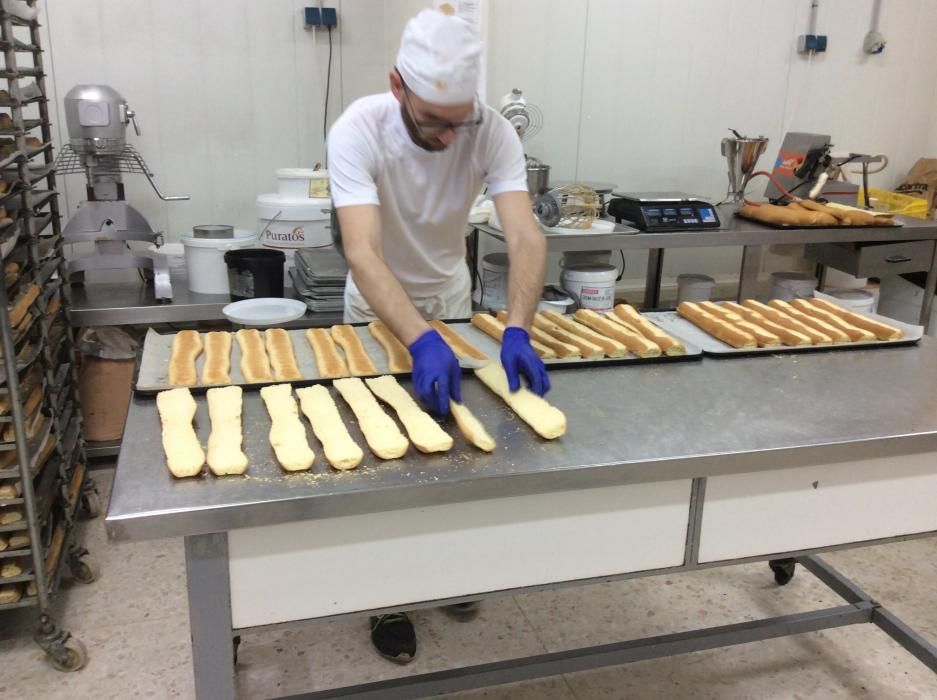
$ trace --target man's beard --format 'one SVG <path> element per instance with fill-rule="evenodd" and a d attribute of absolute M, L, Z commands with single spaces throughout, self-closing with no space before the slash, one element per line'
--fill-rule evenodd
<path fill-rule="evenodd" d="M 410 137 L 414 144 L 423 149 L 432 152 L 444 150 L 448 146 L 437 139 L 431 139 L 422 135 L 419 128 L 415 123 L 405 105 L 401 102 L 400 107 L 402 120 Z"/>

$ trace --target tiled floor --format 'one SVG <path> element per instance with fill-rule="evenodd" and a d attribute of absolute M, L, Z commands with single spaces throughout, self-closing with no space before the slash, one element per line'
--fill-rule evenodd
<path fill-rule="evenodd" d="M 419 658 L 408 667 L 398 667 L 375 656 L 370 647 L 365 619 L 352 618 L 242 636 L 238 677 L 242 698 L 266 698 L 309 690 L 516 656 L 793 612 L 842 602 L 802 569 L 786 588 L 776 587 L 764 563 L 701 572 L 485 600 L 480 617 L 469 623 L 454 623 L 439 609 L 415 613 L 420 645 Z M 194 694 L 190 658 L 182 544 L 179 540 L 129 544 L 107 543 L 101 518 L 82 525 L 82 538 L 100 567 L 100 579 L 89 586 L 69 584 L 57 605 L 64 625 L 87 645 L 91 657 L 86 669 L 66 676 L 50 669 L 31 639 L 31 617 L 27 614 L 0 616 L 0 698 L 29 699 L 191 698 Z M 455 699 L 574 700 L 618 699 L 863 698 L 937 699 L 937 677 L 871 625 L 863 625 L 800 636 L 448 696 Z M 937 538 L 828 554 L 826 558 L 931 639 L 937 642 Z M 95 474 L 106 502 L 111 473 L 98 470 Z"/>

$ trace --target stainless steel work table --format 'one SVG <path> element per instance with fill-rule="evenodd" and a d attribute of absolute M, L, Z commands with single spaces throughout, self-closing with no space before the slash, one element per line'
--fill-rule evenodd
<path fill-rule="evenodd" d="M 663 260 L 665 249 L 731 246 L 743 246 L 738 299 L 757 297 L 757 286 L 764 246 L 779 244 L 844 243 L 887 243 L 901 241 L 937 241 L 937 222 L 899 216 L 903 226 L 899 228 L 854 228 L 848 227 L 797 229 L 778 229 L 735 217 L 733 205 L 723 205 L 717 208 L 722 227 L 718 229 L 689 232 L 645 233 L 624 225 L 618 225 L 613 233 L 546 234 L 549 250 L 557 252 L 595 250 L 649 250 L 643 308 L 658 309 Z M 932 246 L 923 269 L 928 272 L 919 323 L 928 326 L 937 280 L 937 246 Z M 503 242 L 504 232 L 488 225 L 473 225 L 475 230 Z M 478 261 L 478 232 L 472 242 L 474 259 Z"/>
<path fill-rule="evenodd" d="M 135 448 L 120 453 L 107 520 L 108 533 L 117 540 L 185 536 L 195 675 L 199 698 L 231 697 L 235 693 L 231 640 L 235 630 L 287 621 L 332 616 L 327 612 L 288 612 L 245 625 L 255 611 L 301 592 L 301 606 L 334 595 L 345 586 L 364 597 L 332 603 L 336 615 L 407 608 L 515 591 L 688 570 L 768 559 L 779 583 L 793 575 L 795 559 L 847 599 L 842 606 L 770 619 L 500 662 L 313 694 L 307 697 L 406 698 L 543 676 L 863 622 L 874 622 L 937 672 L 937 649 L 816 556 L 817 551 L 937 533 L 937 342 L 926 337 L 914 347 L 553 371 L 551 399 L 569 418 L 568 434 L 552 443 L 540 440 L 475 380 L 464 381 L 464 398 L 499 442 L 491 456 L 469 449 L 461 438 L 446 456 L 408 455 L 399 461 L 379 462 L 369 456 L 355 472 L 327 472 L 320 452 L 313 474 L 283 474 L 275 464 L 266 438 L 269 422 L 257 392 L 244 394 L 244 430 L 250 477 L 171 479 L 165 466 L 154 398 L 134 398 L 124 439 Z M 420 569 L 419 548 L 395 554 L 392 541 L 380 543 L 383 561 L 406 561 L 416 577 L 454 577 L 457 588 L 441 578 L 438 590 L 376 605 L 367 595 L 389 590 L 369 578 L 356 590 L 353 571 L 367 547 L 391 529 L 405 539 L 413 525 L 421 536 L 440 536 L 435 553 L 458 549 L 461 564 Z M 509 579 L 512 559 L 523 560 L 527 547 L 553 546 L 560 555 L 569 536 L 580 537 L 569 557 L 542 555 L 551 562 L 546 579 L 523 578 L 538 560 L 521 563 L 520 579 Z M 475 507 L 481 509 L 485 547 L 508 548 L 500 554 L 485 549 L 487 568 L 473 559 L 474 530 L 452 524 L 472 520 Z M 647 515 L 674 511 L 664 494 L 680 494 L 678 528 Z M 623 522 L 602 531 L 589 518 L 608 516 L 621 498 Z M 197 432 L 204 445 L 210 432 L 204 397 L 198 397 Z M 590 555 L 632 558 L 600 570 L 588 568 Z M 525 508 L 539 512 L 532 539 L 525 539 Z M 343 576 L 328 592 L 316 586 L 317 576 Z M 332 526 L 342 533 L 335 548 L 324 548 Z M 589 507 L 571 514 L 561 510 L 578 499 Z M 365 444 L 353 421 L 346 420 L 359 444 Z M 616 540 L 591 544 L 601 531 Z M 727 551 L 724 541 L 748 538 Z M 781 517 L 766 515 L 782 503 Z M 774 541 L 789 528 L 791 540 Z"/>
<path fill-rule="evenodd" d="M 231 302 L 229 295 L 203 294 L 192 292 L 188 289 L 186 274 L 174 272 L 172 276 L 173 302 L 164 303 L 156 300 L 152 283 L 144 283 L 131 273 L 126 281 L 101 283 L 93 282 L 71 287 L 71 300 L 70 319 L 73 327 L 173 324 L 204 322 L 227 322 L 221 310 Z M 308 310 L 303 318 L 291 325 L 323 326 L 341 322 L 343 312 L 327 313 L 314 313 Z M 284 294 L 289 298 L 297 298 L 293 287 L 287 287 Z"/>

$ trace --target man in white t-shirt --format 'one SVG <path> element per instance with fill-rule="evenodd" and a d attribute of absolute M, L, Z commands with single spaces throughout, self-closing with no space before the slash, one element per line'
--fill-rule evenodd
<path fill-rule="evenodd" d="M 550 389 L 545 367 L 531 346 L 528 331 L 542 290 L 547 244 L 531 213 L 523 148 L 512 126 L 495 110 L 482 103 L 476 94 L 483 47 L 475 31 L 463 19 L 426 9 L 407 23 L 394 69 L 389 74 L 390 92 L 361 98 L 350 105 L 332 127 L 328 137 L 328 163 L 332 199 L 337 212 L 344 251 L 350 270 L 345 289 L 345 322 L 382 320 L 408 348 L 413 360 L 413 390 L 430 409 L 440 414 L 448 413 L 450 400 L 460 403 L 460 368 L 457 358 L 438 333 L 429 326 L 427 319 L 465 318 L 471 315 L 471 277 L 465 261 L 465 233 L 470 207 L 484 184 L 492 198 L 504 232 L 509 259 L 507 328 L 502 341 L 501 359 L 512 391 L 519 389 L 522 376 L 531 390 L 541 395 Z M 403 614 L 372 618 L 372 639 L 381 653 L 398 661 L 409 661 L 415 653 L 415 637 L 409 621 Z"/>

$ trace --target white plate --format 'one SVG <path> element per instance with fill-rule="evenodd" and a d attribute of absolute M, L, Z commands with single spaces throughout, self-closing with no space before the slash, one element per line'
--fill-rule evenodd
<path fill-rule="evenodd" d="M 307 308 L 304 302 L 298 300 L 281 298 L 255 298 L 236 302 L 226 305 L 222 310 L 225 317 L 233 323 L 248 326 L 267 326 L 280 324 L 299 319 L 305 314 Z"/>
<path fill-rule="evenodd" d="M 561 227 L 542 227 L 545 233 L 560 234 L 566 234 L 577 235 L 595 233 L 613 233 L 615 228 L 615 223 L 611 221 L 601 219 L 593 220 L 591 227 L 586 229 L 581 229 Z"/>

